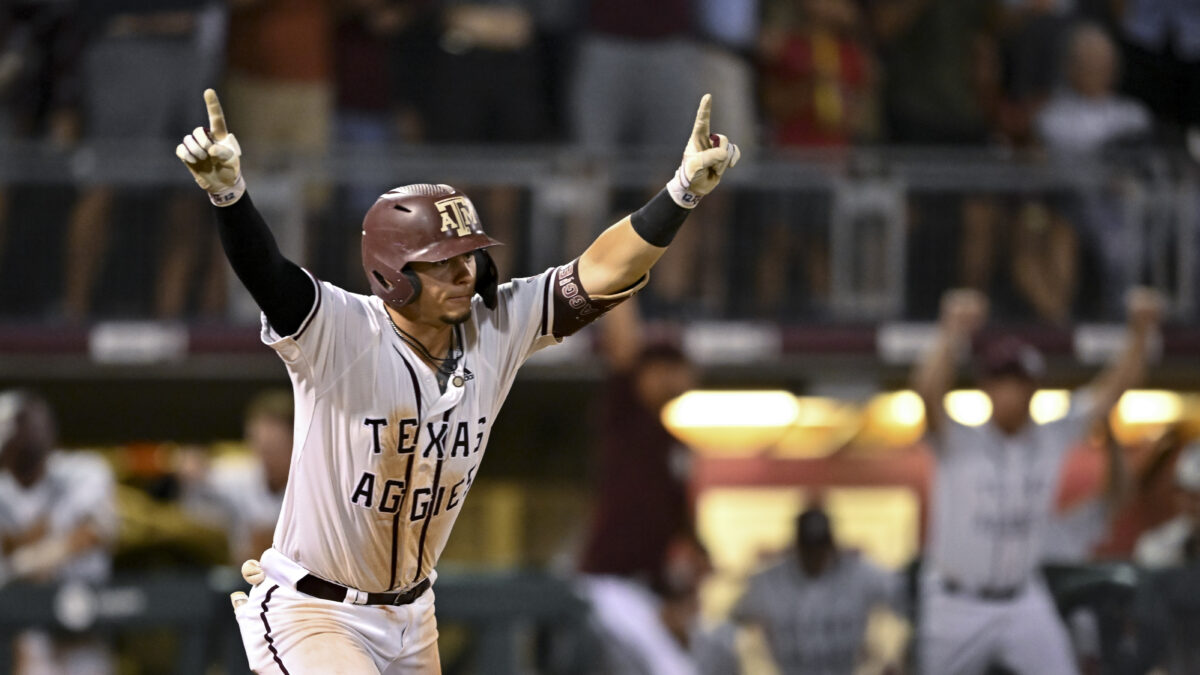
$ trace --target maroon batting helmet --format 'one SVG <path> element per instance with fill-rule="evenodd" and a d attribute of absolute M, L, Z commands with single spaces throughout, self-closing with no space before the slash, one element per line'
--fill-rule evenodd
<path fill-rule="evenodd" d="M 477 264 L 475 290 L 490 308 L 495 307 L 498 276 L 494 263 L 484 249 L 500 243 L 483 233 L 476 211 L 467 196 L 449 185 L 415 184 L 395 188 L 380 196 L 364 217 L 362 244 L 363 266 L 373 293 L 393 308 L 398 309 L 416 298 L 420 291 L 419 278 L 407 267 L 410 262 L 436 262 L 474 251 Z"/>

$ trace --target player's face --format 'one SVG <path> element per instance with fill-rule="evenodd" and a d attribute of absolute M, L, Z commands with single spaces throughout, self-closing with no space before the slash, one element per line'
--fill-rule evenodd
<path fill-rule="evenodd" d="M 30 404 L 17 414 L 15 429 L 9 438 L 0 449 L 0 467 L 9 471 L 23 484 L 38 479 L 44 466 L 46 458 L 56 443 L 54 425 L 48 410 L 44 406 L 37 404 Z"/>
<path fill-rule="evenodd" d="M 438 322 L 449 325 L 460 324 L 469 317 L 474 293 L 476 273 L 475 257 L 473 253 L 468 253 L 437 262 L 410 262 L 410 268 L 421 280 L 421 290 L 416 302 L 411 304 L 415 313 L 414 319 L 426 323 Z"/>
<path fill-rule="evenodd" d="M 1029 420 L 1029 406 L 1036 389 L 1035 383 L 1028 379 L 1018 376 L 1009 375 L 989 379 L 982 383 L 982 388 L 991 401 L 993 406 L 992 419 L 993 423 L 1006 433 L 1014 433 L 1022 428 Z"/>

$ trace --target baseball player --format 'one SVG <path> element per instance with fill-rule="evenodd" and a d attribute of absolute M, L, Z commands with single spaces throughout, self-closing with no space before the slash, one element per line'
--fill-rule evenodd
<path fill-rule="evenodd" d="M 878 606 L 901 607 L 902 587 L 899 577 L 872 564 L 856 552 L 839 549 L 836 544 L 828 515 L 820 507 L 810 507 L 797 516 L 795 548 L 782 560 L 750 577 L 746 591 L 732 610 L 731 617 L 735 622 L 759 627 L 765 631 L 769 650 L 780 672 L 795 675 L 844 675 L 856 672 L 864 657 L 864 640 L 871 611 Z"/>
<path fill-rule="evenodd" d="M 187 468 L 180 473 L 185 479 L 184 504 L 191 515 L 226 531 L 231 558 L 240 561 L 256 556 L 271 545 L 274 529 L 280 513 L 291 460 L 294 422 L 292 394 L 285 390 L 269 390 L 255 397 L 248 406 L 245 421 L 245 442 L 250 450 L 250 457 L 223 458 L 209 465 L 206 450 L 205 457 L 186 462 Z"/>
<path fill-rule="evenodd" d="M 56 431 L 51 408 L 42 398 L 25 391 L 0 392 L 0 585 L 17 580 L 100 583 L 108 579 L 111 561 L 110 547 L 117 533 L 113 475 L 104 460 L 90 453 L 56 451 Z M 112 673 L 112 666 L 105 643 L 89 635 L 66 638 L 32 630 L 23 632 L 16 641 L 17 673 Z M 9 664 L 0 663 L 0 672 L 8 672 Z"/>
<path fill-rule="evenodd" d="M 258 673 L 440 673 L 434 603 L 435 566 L 466 496 L 475 480 L 493 422 L 521 364 L 535 352 L 574 333 L 641 288 L 690 211 L 738 159 L 739 151 L 725 136 L 709 134 L 711 97 L 702 98 L 680 168 L 665 189 L 638 211 L 607 229 L 575 260 L 532 277 L 500 283 L 486 248 L 499 243 L 487 236 L 468 196 L 447 185 L 414 184 L 387 191 L 367 212 L 363 221 L 362 258 L 373 296 L 356 295 L 319 280 L 281 255 L 251 200 L 239 168 L 240 147 L 228 129 L 215 91 L 205 91 L 210 126 L 189 133 L 175 151 L 216 206 L 218 232 L 230 263 L 263 312 L 262 340 L 278 352 L 290 375 L 295 397 L 295 438 L 291 468 L 273 544 L 247 577 L 260 581 L 235 611 L 252 668 Z"/>
<path fill-rule="evenodd" d="M 1175 465 L 1176 499 L 1179 515 L 1155 529 L 1145 533 L 1138 539 L 1133 558 L 1139 565 L 1149 568 L 1163 568 L 1183 565 L 1189 561 L 1200 560 L 1200 442 L 1195 441 L 1182 448 Z"/>
<path fill-rule="evenodd" d="M 975 291 L 952 291 L 943 298 L 939 338 L 914 371 L 913 386 L 923 399 L 937 465 L 931 531 L 924 562 L 918 649 L 924 675 L 972 675 L 998 663 L 1020 674 L 1077 673 L 1066 634 L 1038 571 L 1043 537 L 1066 451 L 1143 376 L 1147 341 L 1159 321 L 1162 303 L 1154 292 L 1138 288 L 1128 295 L 1128 339 L 1121 355 L 1091 385 L 1074 396 L 1066 417 L 1040 426 L 1030 419 L 1029 404 L 1044 370 L 1041 356 L 1030 346 L 1015 340 L 1000 340 L 987 348 L 979 365 L 979 384 L 992 401 L 991 420 L 975 428 L 951 421 L 942 404 L 954 379 L 956 359 L 986 318 L 986 299 Z"/>

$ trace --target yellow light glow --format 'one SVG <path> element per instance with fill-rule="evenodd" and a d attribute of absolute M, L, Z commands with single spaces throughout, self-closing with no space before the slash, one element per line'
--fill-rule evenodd
<path fill-rule="evenodd" d="M 918 394 L 910 390 L 904 390 L 887 395 L 887 411 L 892 421 L 899 425 L 907 427 L 914 427 L 923 423 L 925 414 L 923 402 Z"/>
<path fill-rule="evenodd" d="M 866 405 L 864 418 L 860 433 L 855 440 L 857 449 L 861 450 L 869 448 L 884 451 L 891 448 L 909 445 L 919 440 L 924 431 L 924 421 L 925 415 L 923 401 L 911 389 L 877 394 Z"/>
<path fill-rule="evenodd" d="M 1070 392 L 1066 390 L 1039 390 L 1034 395 L 1030 404 L 1030 413 L 1033 420 L 1038 424 L 1044 424 L 1061 419 L 1067 415 L 1070 407 Z"/>
<path fill-rule="evenodd" d="M 1169 424 L 1179 420 L 1183 413 L 1183 401 L 1180 395 L 1174 392 L 1162 390 L 1132 390 L 1125 393 L 1120 400 L 1117 407 L 1117 416 L 1120 422 L 1127 425 L 1146 424 Z"/>
<path fill-rule="evenodd" d="M 787 391 L 690 391 L 668 403 L 663 410 L 664 423 L 670 428 L 759 427 L 777 428 L 790 426 L 796 422 L 800 413 L 800 404 L 796 397 Z"/>
<path fill-rule="evenodd" d="M 798 422 L 801 408 L 799 400 L 790 392 L 780 391 L 690 391 L 667 403 L 662 412 L 662 420 L 665 427 L 684 443 L 695 449 L 727 454 L 739 454 L 761 450 L 775 445 L 784 434 Z"/>
<path fill-rule="evenodd" d="M 979 390 L 956 390 L 945 395 L 944 404 L 947 414 L 955 421 L 966 426 L 979 426 L 985 423 L 990 419 L 992 412 L 992 403 L 985 393 Z"/>
<path fill-rule="evenodd" d="M 798 413 L 794 425 L 805 427 L 828 427 L 838 425 L 847 412 L 847 404 L 843 401 L 825 397 L 797 397 Z"/>

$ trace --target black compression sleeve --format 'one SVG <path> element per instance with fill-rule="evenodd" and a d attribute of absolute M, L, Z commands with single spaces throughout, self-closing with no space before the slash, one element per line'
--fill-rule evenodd
<path fill-rule="evenodd" d="M 659 247 L 667 247 L 670 243 L 688 215 L 691 211 L 677 205 L 665 188 L 640 209 L 631 215 L 631 223 L 635 232 L 651 245 Z"/>
<path fill-rule="evenodd" d="M 283 256 L 265 221 L 256 209 L 247 193 L 232 205 L 214 208 L 220 239 L 226 255 L 236 274 L 266 316 L 272 328 L 280 335 L 289 336 L 297 332 L 316 302 L 316 291 L 312 279 L 297 265 Z"/>

